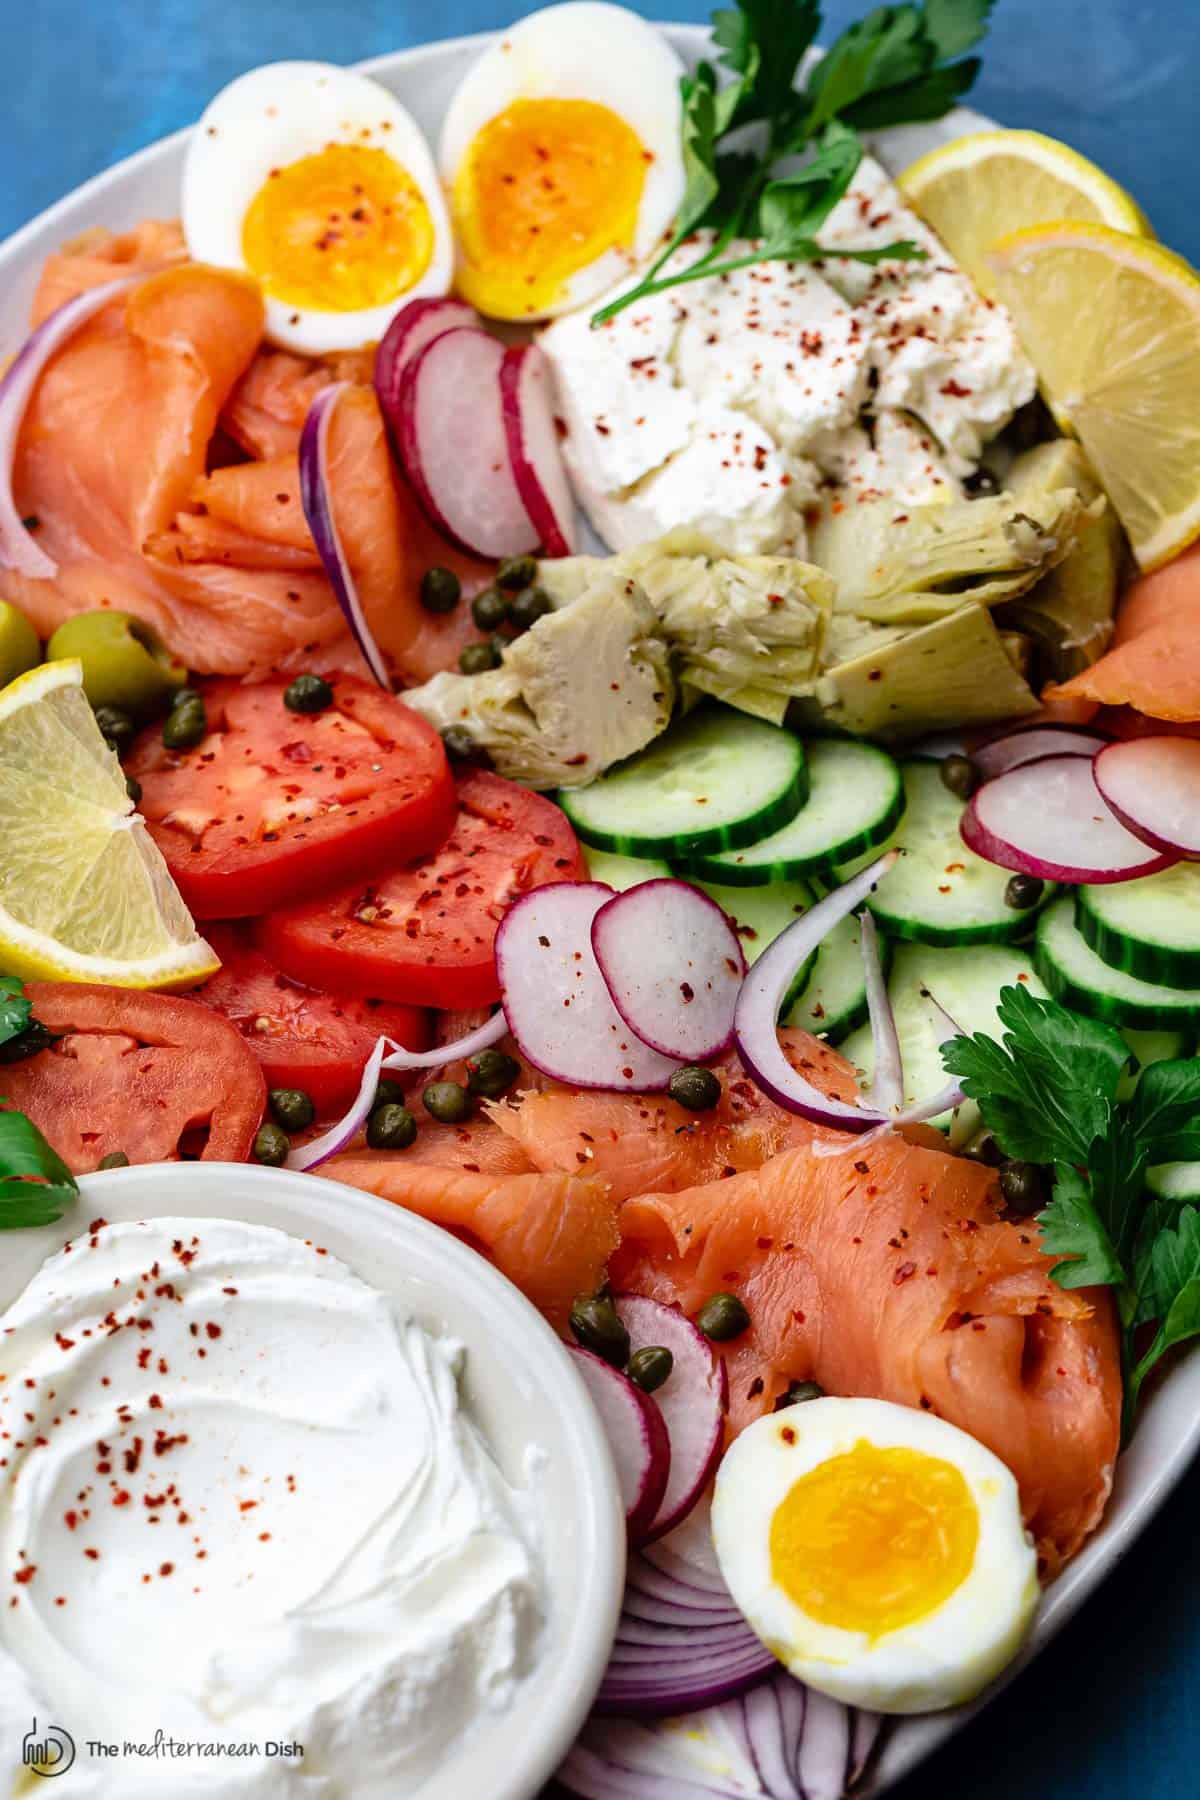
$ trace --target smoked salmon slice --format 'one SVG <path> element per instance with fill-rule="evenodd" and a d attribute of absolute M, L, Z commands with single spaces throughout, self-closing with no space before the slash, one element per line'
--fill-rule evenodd
<path fill-rule="evenodd" d="M 1113 647 L 1098 662 L 1065 683 L 1046 689 L 1050 699 L 1084 699 L 1113 706 L 1128 705 L 1157 720 L 1184 722 L 1200 720 L 1200 545 L 1196 545 L 1172 562 L 1132 584 L 1118 612 Z"/>
<path fill-rule="evenodd" d="M 32 306 L 32 324 L 37 325 L 63 304 L 81 294 L 126 275 L 166 268 L 187 261 L 187 251 L 179 221 L 147 220 L 120 234 L 99 227 L 84 233 L 49 256 L 44 264 Z"/>

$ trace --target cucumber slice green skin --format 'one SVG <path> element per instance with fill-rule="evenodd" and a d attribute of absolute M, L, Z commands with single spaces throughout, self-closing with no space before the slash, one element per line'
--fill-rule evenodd
<path fill-rule="evenodd" d="M 720 855 L 691 856 L 683 873 L 731 886 L 751 886 L 802 879 L 868 853 L 888 839 L 905 813 L 905 795 L 897 765 L 887 753 L 876 746 L 849 740 L 815 740 L 806 747 L 811 792 L 801 813 L 780 832 L 764 833 L 761 840 Z M 869 762 L 870 775 L 882 792 L 864 818 L 847 830 L 847 820 L 853 821 L 856 810 L 847 798 L 854 780 L 854 761 Z M 810 839 L 810 828 L 830 813 L 824 842 L 811 843 L 802 851 L 787 842 L 795 825 L 797 838 Z M 768 840 L 779 837 L 778 847 Z"/>
<path fill-rule="evenodd" d="M 555 798 L 583 844 L 638 859 L 660 857 L 690 864 L 699 855 L 744 847 L 782 828 L 796 816 L 808 797 L 808 770 L 802 743 L 788 731 L 717 705 L 702 708 L 674 724 L 663 736 L 586 787 L 560 791 Z M 691 828 L 690 819 L 704 817 L 713 823 Z"/>
<path fill-rule="evenodd" d="M 650 880 L 669 878 L 673 871 L 664 860 L 633 858 L 594 849 L 584 849 L 590 879 L 611 886 L 616 892 L 622 892 Z"/>
<path fill-rule="evenodd" d="M 783 1025 L 804 1030 L 836 1046 L 868 1018 L 866 986 L 858 918 L 852 915 L 837 924 L 817 952 L 810 978 L 800 998 L 781 1014 Z M 893 945 L 881 936 L 879 945 L 885 978 L 892 963 Z"/>
<path fill-rule="evenodd" d="M 1193 1054 L 1194 1041 L 1189 1034 L 1175 1030 L 1149 1032 L 1132 1030 L 1127 1027 L 1120 1031 L 1131 1052 L 1132 1062 L 1118 1082 L 1117 1097 L 1120 1102 L 1129 1099 L 1135 1091 L 1142 1072 L 1152 1064 L 1160 1061 L 1186 1058 Z"/>
<path fill-rule="evenodd" d="M 1159 874 L 1109 886 L 1086 886 L 1078 889 L 1075 922 L 1086 943 L 1110 967 L 1150 983 L 1185 989 L 1200 989 L 1200 866 L 1183 862 Z M 1155 914 L 1168 912 L 1171 922 L 1166 933 L 1156 931 Z"/>
<path fill-rule="evenodd" d="M 1113 1024 L 1151 1031 L 1170 1030 L 1192 1031 L 1200 1025 L 1200 989 L 1182 990 L 1148 983 L 1104 963 L 1088 945 L 1073 923 L 1074 899 L 1069 893 L 1054 901 L 1039 917 L 1034 944 L 1034 962 L 1040 977 L 1056 1000 L 1085 1014 Z"/>

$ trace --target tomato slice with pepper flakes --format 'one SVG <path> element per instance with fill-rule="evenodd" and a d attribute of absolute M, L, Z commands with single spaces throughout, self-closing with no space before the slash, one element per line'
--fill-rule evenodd
<path fill-rule="evenodd" d="M 340 1115 L 357 1094 L 365 1064 L 381 1033 L 413 1050 L 424 1050 L 432 1040 L 428 1013 L 400 1002 L 335 996 L 290 978 L 254 945 L 246 925 L 217 923 L 205 933 L 223 964 L 220 971 L 190 996 L 230 1021 L 259 1060 L 269 1088 L 298 1088 L 308 1093 L 321 1117 Z"/>
<path fill-rule="evenodd" d="M 484 770 L 463 775 L 458 786 L 459 816 L 450 837 L 434 856 L 375 878 L 370 884 L 354 883 L 320 899 L 271 914 L 256 926 L 257 942 L 285 972 L 344 992 L 377 995 L 450 1010 L 486 1005 L 500 998 L 493 951 L 496 929 L 510 904 L 523 893 L 551 882 L 586 878 L 582 852 L 564 815 L 552 802 Z"/>
<path fill-rule="evenodd" d="M 0 1068 L 0 1094 L 7 1105 L 28 1115 L 75 1174 L 95 1171 L 104 1155 L 120 1151 L 134 1164 L 183 1159 L 242 1161 L 248 1158 L 266 1105 L 266 1085 L 257 1059 L 235 1027 L 191 999 L 107 986 L 62 982 L 29 982 L 25 989 L 35 1016 L 58 1040 L 36 1055 Z"/>
<path fill-rule="evenodd" d="M 232 681 L 216 682 L 204 691 L 209 733 L 192 749 L 173 751 L 163 745 L 159 726 L 148 730 L 135 744 L 126 768 L 142 786 L 141 811 L 192 913 L 201 919 L 249 916 L 425 854 L 442 842 L 455 820 L 454 782 L 438 734 L 400 700 L 351 675 L 336 677 L 334 704 L 317 714 L 297 714 L 282 702 L 287 683 L 282 677 L 249 688 Z"/>

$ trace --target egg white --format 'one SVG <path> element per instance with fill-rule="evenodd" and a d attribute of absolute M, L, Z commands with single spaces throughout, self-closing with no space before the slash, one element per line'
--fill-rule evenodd
<path fill-rule="evenodd" d="M 611 249 L 567 278 L 557 301 L 525 316 L 532 320 L 557 316 L 598 297 L 646 261 L 673 220 L 683 196 L 685 177 L 681 146 L 682 106 L 679 83 L 685 66 L 659 31 L 632 12 L 603 0 L 568 0 L 526 16 L 483 54 L 464 77 L 446 112 L 437 159 L 444 184 L 451 190 L 465 157 L 482 128 L 519 99 L 587 100 L 607 108 L 627 124 L 653 159 L 647 164 L 633 241 L 628 249 Z"/>
<path fill-rule="evenodd" d="M 722 1575 L 751 1626 L 798 1680 L 843 1702 L 887 1713 L 912 1714 L 940 1709 L 972 1698 L 1010 1662 L 1028 1632 L 1038 1601 L 1036 1553 L 1022 1525 L 1018 1487 L 1009 1469 L 975 1438 L 930 1414 L 880 1400 L 829 1398 L 800 1403 L 756 1420 L 730 1447 L 717 1473 L 712 1510 L 713 1538 Z M 848 1452 L 862 1439 L 879 1448 L 900 1446 L 945 1460 L 961 1472 L 976 1506 L 979 1538 L 972 1567 L 960 1585 L 925 1617 L 876 1637 L 824 1624 L 804 1613 L 772 1577 L 769 1540 L 773 1515 L 795 1482 L 820 1464 Z M 796 1435 L 791 1444 L 781 1435 L 786 1426 Z"/>
<path fill-rule="evenodd" d="M 265 296 L 267 336 L 277 345 L 310 354 L 357 348 L 380 339 L 398 309 L 415 297 L 448 293 L 453 269 L 452 233 L 430 148 L 411 115 L 385 88 L 362 74 L 320 62 L 287 61 L 261 66 L 234 80 L 213 99 L 194 131 L 186 155 L 182 187 L 182 223 L 190 255 L 197 260 L 246 272 L 241 236 L 247 211 L 273 170 L 322 151 L 330 143 L 351 143 L 385 151 L 408 173 L 421 195 L 433 225 L 434 243 L 430 263 L 416 283 L 386 304 L 355 310 L 319 310 Z"/>

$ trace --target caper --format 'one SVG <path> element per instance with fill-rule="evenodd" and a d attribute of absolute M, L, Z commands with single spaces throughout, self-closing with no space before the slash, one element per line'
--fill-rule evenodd
<path fill-rule="evenodd" d="M 121 1150 L 115 1150 L 104 1155 L 100 1160 L 97 1166 L 99 1171 L 109 1170 L 129 1166 L 130 1160 L 127 1154 Z"/>
<path fill-rule="evenodd" d="M 447 755 L 452 762 L 467 763 L 485 767 L 490 765 L 491 759 L 485 748 L 478 744 L 468 729 L 462 726 L 455 725 L 447 728 L 442 734 L 442 740 Z"/>
<path fill-rule="evenodd" d="M 964 1157 L 990 1167 L 999 1167 L 1003 1160 L 1003 1155 L 992 1133 L 986 1129 L 979 1132 L 966 1144 L 961 1153 Z"/>
<path fill-rule="evenodd" d="M 540 619 L 553 610 L 552 603 L 548 596 L 541 588 L 529 587 L 517 594 L 508 612 L 512 624 L 519 632 L 528 629 Z"/>
<path fill-rule="evenodd" d="M 290 1133 L 302 1131 L 312 1124 L 315 1117 L 314 1103 L 307 1093 L 297 1088 L 274 1088 L 269 1093 L 269 1107 L 276 1121 L 282 1128 Z"/>
<path fill-rule="evenodd" d="M 629 1378 L 646 1393 L 653 1393 L 665 1383 L 673 1370 L 673 1355 L 669 1349 L 661 1346 L 646 1346 L 634 1353 L 629 1360 L 626 1371 Z"/>
<path fill-rule="evenodd" d="M 481 591 L 471 603 L 472 618 L 481 631 L 492 632 L 509 618 L 510 598 L 494 587 L 489 587 Z"/>
<path fill-rule="evenodd" d="M 500 562 L 496 575 L 496 584 L 501 588 L 510 592 L 516 592 L 529 586 L 536 580 L 538 569 L 537 561 L 534 557 L 526 555 L 509 558 Z"/>
<path fill-rule="evenodd" d="M 468 1117 L 472 1109 L 471 1098 L 466 1088 L 454 1082 L 443 1081 L 429 1084 L 424 1088 L 422 1096 L 423 1104 L 432 1117 L 442 1123 L 451 1124 L 461 1123 Z"/>
<path fill-rule="evenodd" d="M 419 596 L 422 606 L 428 611 L 435 614 L 445 614 L 454 610 L 461 597 L 461 581 L 453 570 L 436 564 L 425 571 L 420 581 Z"/>
<path fill-rule="evenodd" d="M 999 1182 L 1008 1211 L 1021 1216 L 1029 1216 L 1042 1210 L 1048 1202 L 1043 1173 L 1039 1165 L 1029 1162 L 1013 1160 L 1002 1164 L 999 1175 Z"/>
<path fill-rule="evenodd" d="M 283 701 L 288 710 L 301 714 L 314 714 L 325 710 L 333 703 L 334 695 L 332 686 L 324 678 L 314 674 L 303 674 L 296 677 L 284 691 Z"/>
<path fill-rule="evenodd" d="M 570 1329 L 579 1344 L 618 1368 L 624 1368 L 630 1359 L 630 1341 L 628 1331 L 619 1316 L 611 1297 L 603 1294 L 577 1299 L 569 1314 Z"/>
<path fill-rule="evenodd" d="M 404 1105 L 406 1101 L 405 1091 L 400 1083 L 384 1078 L 378 1082 L 372 1104 L 372 1110 L 387 1105 Z"/>
<path fill-rule="evenodd" d="M 173 710 L 175 706 L 183 705 L 189 702 L 200 701 L 202 696 L 198 689 L 190 686 L 185 686 L 178 689 L 171 698 L 168 710 Z"/>
<path fill-rule="evenodd" d="M 14 1063 L 25 1060 L 52 1046 L 56 1041 L 56 1035 L 35 1018 L 31 1018 L 23 1030 L 0 1045 L 0 1064 Z"/>
<path fill-rule="evenodd" d="M 125 779 L 126 791 L 129 798 L 135 806 L 139 804 L 142 798 L 143 791 L 141 783 L 133 776 L 127 775 Z"/>
<path fill-rule="evenodd" d="M 417 1137 L 418 1130 L 416 1118 L 406 1106 L 390 1102 L 382 1105 L 376 1105 L 369 1116 L 366 1129 L 366 1140 L 369 1148 L 400 1150 L 410 1147 Z"/>
<path fill-rule="evenodd" d="M 1006 905 L 1015 910 L 1030 910 L 1042 900 L 1045 885 L 1042 879 L 1022 873 L 1018 873 L 1011 876 L 1005 887 L 1004 900 Z"/>
<path fill-rule="evenodd" d="M 124 754 L 133 742 L 137 728 L 129 714 L 121 708 L 110 705 L 103 705 L 96 708 L 95 713 L 96 724 L 105 740 L 118 755 Z"/>
<path fill-rule="evenodd" d="M 172 708 L 162 726 L 162 741 L 165 747 L 172 750 L 181 750 L 193 747 L 201 742 L 207 733 L 207 717 L 203 700 L 197 696 L 186 700 Z"/>
<path fill-rule="evenodd" d="M 978 772 L 972 760 L 967 755 L 953 754 L 944 758 L 940 765 L 941 780 L 947 789 L 961 799 L 969 799 L 978 785 Z"/>
<path fill-rule="evenodd" d="M 291 1149 L 289 1137 L 274 1122 L 266 1121 L 260 1127 L 254 1140 L 253 1149 L 254 1158 L 261 1164 L 274 1167 L 281 1166 L 285 1161 Z"/>
<path fill-rule="evenodd" d="M 498 1098 L 509 1090 L 520 1076 L 521 1070 L 519 1062 L 505 1052 L 490 1048 L 482 1051 L 467 1063 L 467 1086 L 470 1093 L 487 1098 Z"/>
<path fill-rule="evenodd" d="M 687 1110 L 696 1112 L 710 1110 L 719 1103 L 722 1093 L 721 1080 L 710 1070 L 700 1066 L 686 1066 L 675 1071 L 668 1084 L 668 1094 L 678 1104 Z"/>
<path fill-rule="evenodd" d="M 778 1411 L 789 1406 L 824 1397 L 825 1391 L 817 1382 L 809 1380 L 805 1381 L 792 1382 L 784 1393 L 776 1399 L 774 1410 Z"/>
<path fill-rule="evenodd" d="M 469 644 L 461 651 L 459 658 L 459 667 L 462 673 L 469 675 L 479 674 L 498 667 L 501 659 L 492 640 L 487 640 Z"/>
<path fill-rule="evenodd" d="M 974 499 L 993 496 L 1000 491 L 1000 483 L 996 476 L 985 466 L 981 466 L 963 479 L 963 491 L 968 499 Z"/>
<path fill-rule="evenodd" d="M 749 1327 L 750 1318 L 746 1308 L 737 1296 L 727 1292 L 720 1292 L 710 1297 L 700 1310 L 696 1318 L 696 1323 L 703 1334 L 715 1341 L 727 1341 L 739 1336 Z"/>

